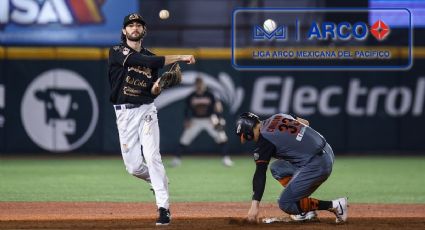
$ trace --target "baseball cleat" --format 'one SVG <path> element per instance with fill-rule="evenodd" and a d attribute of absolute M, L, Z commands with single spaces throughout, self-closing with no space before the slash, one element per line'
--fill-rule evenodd
<path fill-rule="evenodd" d="M 348 213 L 348 201 L 346 197 L 342 198 L 340 198 L 332 201 L 332 207 L 334 207 L 330 210 L 334 213 L 336 217 L 336 223 L 343 223 L 347 221 Z"/>
<path fill-rule="evenodd" d="M 171 220 L 171 215 L 169 209 L 166 209 L 162 207 L 158 208 L 159 216 L 156 222 L 156 225 L 169 225 L 169 224 Z"/>
<path fill-rule="evenodd" d="M 290 219 L 293 221 L 300 222 L 304 222 L 313 221 L 317 220 L 317 215 L 316 211 L 311 211 L 303 213 L 296 215 L 290 215 Z"/>
<path fill-rule="evenodd" d="M 234 165 L 234 163 L 229 156 L 224 156 L 222 162 L 223 160 L 223 164 L 228 167 L 230 167 Z"/>
<path fill-rule="evenodd" d="M 171 162 L 170 166 L 173 167 L 177 167 L 181 166 L 182 162 L 182 160 L 180 158 L 176 157 L 171 161 Z"/>

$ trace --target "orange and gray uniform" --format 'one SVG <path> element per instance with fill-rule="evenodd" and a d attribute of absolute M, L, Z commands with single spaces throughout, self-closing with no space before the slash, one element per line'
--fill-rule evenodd
<path fill-rule="evenodd" d="M 298 214 L 302 213 L 300 206 L 300 200 L 309 196 L 328 178 L 331 173 L 334 159 L 334 155 L 332 149 L 323 136 L 312 128 L 297 121 L 292 115 L 282 114 L 276 114 L 271 117 L 261 122 L 260 134 L 256 149 L 254 152 L 254 159 L 256 163 L 256 169 L 253 180 L 253 189 L 254 191 L 253 200 L 261 201 L 265 186 L 267 167 L 272 157 L 277 159 L 270 167 L 274 178 L 278 180 L 290 176 L 292 177 L 278 200 L 280 208 L 287 213 L 292 214 Z"/>

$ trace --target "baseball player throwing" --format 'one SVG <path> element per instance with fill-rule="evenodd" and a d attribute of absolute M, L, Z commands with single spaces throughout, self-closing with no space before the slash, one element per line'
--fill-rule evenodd
<path fill-rule="evenodd" d="M 331 201 L 320 200 L 309 197 L 329 176 L 331 173 L 334 160 L 334 155 L 332 149 L 323 136 L 309 126 L 309 121 L 287 114 L 276 114 L 261 122 L 258 116 L 252 113 L 248 112 L 240 115 L 236 123 L 236 133 L 240 138 L 241 142 L 254 141 L 257 147 L 254 152 L 254 159 L 256 163 L 256 169 L 253 178 L 253 194 L 251 207 L 248 213 L 248 221 L 258 221 L 259 206 L 265 188 L 267 167 L 272 157 L 279 159 L 271 164 L 270 169 L 273 177 L 286 187 L 278 200 L 279 208 L 290 215 L 291 219 L 297 221 L 303 221 L 315 219 L 317 217 L 316 210 L 327 210 L 334 213 L 336 217 L 336 223 L 346 222 L 347 218 L 347 198 L 341 198 Z"/>
<path fill-rule="evenodd" d="M 124 17 L 121 39 L 122 43 L 111 48 L 109 52 L 108 72 L 111 89 L 110 100 L 114 105 L 122 155 L 127 172 L 151 184 L 154 191 L 159 214 L 156 225 L 166 225 L 170 223 L 168 180 L 161 158 L 159 146 L 159 128 L 156 108 L 153 101 L 161 93 L 163 82 L 158 77 L 158 69 L 175 62 L 182 61 L 192 64 L 196 61 L 192 55 L 177 55 L 157 56 L 142 46 L 143 39 L 146 34 L 146 23 L 139 14 L 134 13 Z"/>

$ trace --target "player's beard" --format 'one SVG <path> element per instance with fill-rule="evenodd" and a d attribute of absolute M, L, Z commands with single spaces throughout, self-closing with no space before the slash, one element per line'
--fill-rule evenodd
<path fill-rule="evenodd" d="M 143 33 L 139 33 L 138 35 L 127 34 L 126 37 L 128 40 L 132 41 L 136 41 L 136 42 L 141 40 L 143 36 Z"/>

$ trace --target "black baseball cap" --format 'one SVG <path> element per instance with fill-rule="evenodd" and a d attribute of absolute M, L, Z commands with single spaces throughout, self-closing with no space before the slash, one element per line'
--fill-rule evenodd
<path fill-rule="evenodd" d="M 146 23 L 140 14 L 136 13 L 132 13 L 128 15 L 124 18 L 123 25 L 123 27 L 125 27 L 129 24 L 133 22 L 138 22 L 142 24 L 142 25 L 146 25 Z"/>

